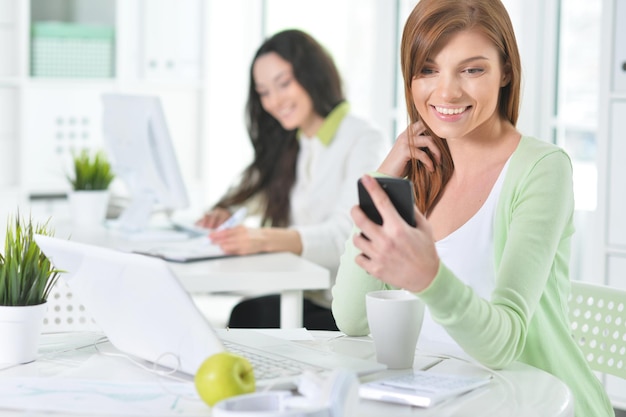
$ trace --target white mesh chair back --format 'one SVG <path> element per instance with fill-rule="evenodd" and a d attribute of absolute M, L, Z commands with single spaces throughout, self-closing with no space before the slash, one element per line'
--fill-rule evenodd
<path fill-rule="evenodd" d="M 47 300 L 47 312 L 44 318 L 43 332 L 46 333 L 72 331 L 101 331 L 98 325 L 93 321 L 84 308 L 73 295 L 68 285 L 62 279 L 58 279 L 51 291 Z"/>
<path fill-rule="evenodd" d="M 593 370 L 617 376 L 626 379 L 626 291 L 611 287 L 581 282 L 573 281 L 569 303 L 569 315 L 571 326 L 572 336 L 581 349 Z"/>

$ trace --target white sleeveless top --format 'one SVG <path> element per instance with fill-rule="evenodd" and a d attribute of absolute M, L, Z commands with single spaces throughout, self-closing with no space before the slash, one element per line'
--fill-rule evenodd
<path fill-rule="evenodd" d="M 463 282 L 472 287 L 479 296 L 488 300 L 495 286 L 495 272 L 493 248 L 495 211 L 509 162 L 507 160 L 487 199 L 479 210 L 466 223 L 446 237 L 436 242 L 437 252 L 442 262 Z M 449 352 L 461 354 L 462 350 L 458 345 L 448 334 L 443 327 L 433 321 L 427 307 L 418 344 L 431 346 L 435 344 L 440 348 Z"/>

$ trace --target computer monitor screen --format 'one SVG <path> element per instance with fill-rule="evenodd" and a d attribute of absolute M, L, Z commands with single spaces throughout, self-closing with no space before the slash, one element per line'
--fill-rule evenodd
<path fill-rule="evenodd" d="M 117 94 L 103 94 L 102 98 L 103 104 L 103 116 L 102 123 L 105 146 L 109 152 L 114 171 L 118 177 L 124 182 L 130 193 L 131 201 L 115 222 L 116 226 L 125 231 L 138 232 L 147 227 L 154 209 L 158 208 L 170 213 L 177 209 L 187 208 L 189 204 L 188 195 L 178 163 L 161 104 L 160 99 L 154 96 L 140 96 Z"/>

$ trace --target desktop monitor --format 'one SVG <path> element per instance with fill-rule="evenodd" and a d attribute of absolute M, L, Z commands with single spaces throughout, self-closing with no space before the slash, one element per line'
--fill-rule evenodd
<path fill-rule="evenodd" d="M 141 232 L 146 228 L 155 208 L 163 209 L 169 216 L 174 210 L 188 207 L 189 203 L 187 192 L 178 163 L 161 104 L 160 99 L 154 96 L 140 96 L 117 94 L 103 94 L 102 98 L 103 104 L 103 116 L 102 123 L 105 146 L 108 150 L 115 174 L 124 182 L 130 193 L 131 201 L 114 223 L 120 230 L 128 232 Z"/>

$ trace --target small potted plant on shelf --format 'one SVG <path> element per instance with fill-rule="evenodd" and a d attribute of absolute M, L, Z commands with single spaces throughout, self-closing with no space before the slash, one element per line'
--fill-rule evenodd
<path fill-rule="evenodd" d="M 105 219 L 109 196 L 109 186 L 115 177 L 111 165 L 104 152 L 100 150 L 93 153 L 86 149 L 72 154 L 73 170 L 72 174 L 67 176 L 72 188 L 69 197 L 72 219 L 75 224 L 84 225 L 91 225 L 100 224 Z"/>
<path fill-rule="evenodd" d="M 47 298 L 61 271 L 55 269 L 48 258 L 41 252 L 34 239 L 35 234 L 52 236 L 53 232 L 49 227 L 47 222 L 40 224 L 34 223 L 31 218 L 23 220 L 18 213 L 15 217 L 9 216 L 6 229 L 4 252 L 0 254 L 0 363 L 24 363 L 33 361 L 36 357 L 40 335 L 46 310 Z"/>

